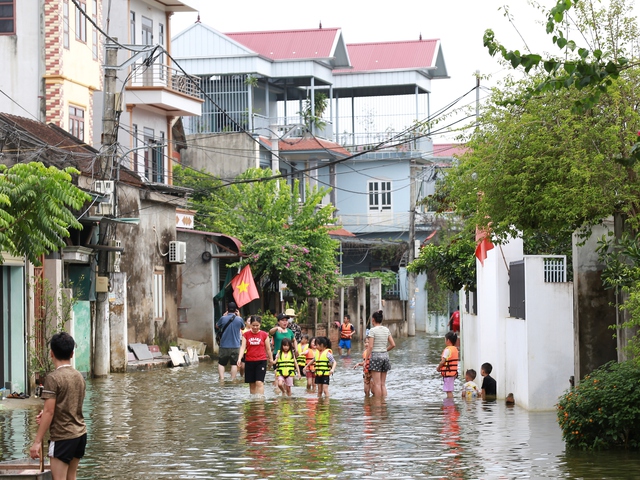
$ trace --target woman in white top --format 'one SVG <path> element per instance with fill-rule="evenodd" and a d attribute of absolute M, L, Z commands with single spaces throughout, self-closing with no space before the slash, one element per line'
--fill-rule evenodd
<path fill-rule="evenodd" d="M 370 370 L 372 374 L 372 392 L 374 396 L 381 398 L 387 396 L 386 381 L 387 372 L 391 369 L 388 352 L 396 346 L 388 328 L 382 325 L 383 319 L 383 312 L 380 310 L 372 314 L 372 326 L 367 335 L 367 348 L 370 360 Z"/>

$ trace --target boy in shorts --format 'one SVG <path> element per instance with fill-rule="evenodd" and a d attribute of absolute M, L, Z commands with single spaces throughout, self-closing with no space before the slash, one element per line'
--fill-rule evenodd
<path fill-rule="evenodd" d="M 50 342 L 50 355 L 56 370 L 46 376 L 43 392 L 41 396 L 44 400 L 44 408 L 38 415 L 36 420 L 39 425 L 35 440 L 30 449 L 30 456 L 34 459 L 39 458 L 45 433 L 49 430 L 50 436 L 48 454 L 50 458 L 51 470 L 53 480 L 75 480 L 80 459 L 84 456 L 87 438 L 87 431 L 82 412 L 82 407 L 85 395 L 85 382 L 83 376 L 71 366 L 70 360 L 76 344 L 72 336 L 65 332 L 54 334 Z"/>

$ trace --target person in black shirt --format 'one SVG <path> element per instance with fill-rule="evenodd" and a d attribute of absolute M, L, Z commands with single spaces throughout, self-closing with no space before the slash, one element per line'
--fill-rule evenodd
<path fill-rule="evenodd" d="M 489 363 L 484 363 L 481 367 L 481 375 L 483 376 L 483 380 L 481 388 L 482 399 L 495 399 L 497 392 L 496 380 L 491 377 L 490 374 L 492 371 L 492 365 Z"/>

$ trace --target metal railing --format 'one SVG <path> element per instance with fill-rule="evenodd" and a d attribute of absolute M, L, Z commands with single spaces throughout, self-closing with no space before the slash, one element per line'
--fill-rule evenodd
<path fill-rule="evenodd" d="M 198 98 L 200 98 L 200 78 L 195 76 L 186 75 L 179 71 L 167 65 L 157 63 L 147 67 L 139 67 L 134 69 L 132 75 L 129 85 L 132 87 L 164 87 L 179 93 Z"/>
<path fill-rule="evenodd" d="M 555 256 L 546 256 L 543 258 L 544 278 L 544 283 L 561 283 L 566 282 L 567 271 L 566 264 L 566 256 L 557 255 Z"/>

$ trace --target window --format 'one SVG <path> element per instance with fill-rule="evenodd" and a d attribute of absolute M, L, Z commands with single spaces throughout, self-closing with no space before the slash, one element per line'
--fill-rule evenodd
<path fill-rule="evenodd" d="M 15 34 L 15 4 L 17 0 L 0 0 L 0 35 L 11 35 Z"/>
<path fill-rule="evenodd" d="M 130 42 L 131 44 L 135 44 L 136 40 L 135 29 L 136 16 L 135 12 L 131 11 L 130 14 Z"/>
<path fill-rule="evenodd" d="M 164 183 L 164 134 L 165 133 L 161 132 L 160 137 L 153 148 L 152 157 L 152 181 L 156 183 Z"/>
<path fill-rule="evenodd" d="M 80 140 L 84 142 L 84 110 L 81 108 L 73 106 L 69 106 L 69 132 Z"/>
<path fill-rule="evenodd" d="M 379 211 L 380 210 L 391 210 L 391 181 L 368 181 L 369 206 L 369 210 Z"/>
<path fill-rule="evenodd" d="M 63 3 L 63 44 L 64 48 L 69 49 L 70 38 L 69 35 L 69 0 L 64 0 Z"/>
<path fill-rule="evenodd" d="M 142 34 L 141 43 L 144 45 L 153 45 L 153 21 L 150 19 L 142 16 L 141 20 L 142 24 Z"/>
<path fill-rule="evenodd" d="M 138 132 L 138 128 L 137 124 L 133 124 L 133 138 L 132 165 L 128 165 L 133 171 L 137 173 L 139 172 L 138 168 L 139 164 L 139 153 L 137 149 L 139 145 Z"/>
<path fill-rule="evenodd" d="M 155 320 L 162 320 L 164 317 L 164 271 L 157 268 L 154 272 L 153 279 L 153 307 L 154 311 L 153 315 Z"/>
<path fill-rule="evenodd" d="M 143 127 L 143 139 L 144 145 L 149 148 L 144 148 L 144 176 L 146 181 L 150 181 L 151 173 L 151 165 L 152 161 L 151 157 L 152 153 L 152 148 L 155 144 L 154 137 L 154 130 L 146 127 Z"/>
<path fill-rule="evenodd" d="M 98 34 L 97 30 L 94 26 L 92 29 L 92 45 L 93 59 L 98 60 L 99 49 L 98 40 Z M 93 0 L 92 18 L 94 23 L 98 24 L 98 0 Z"/>
<path fill-rule="evenodd" d="M 78 0 L 78 4 L 81 6 L 82 13 L 78 7 L 76 7 L 75 29 L 75 33 L 76 39 L 85 43 L 87 42 L 87 25 L 86 18 L 83 12 L 86 12 L 86 0 Z"/>
<path fill-rule="evenodd" d="M 162 53 L 158 58 L 158 65 L 160 69 L 159 76 L 160 80 L 164 80 L 165 76 L 164 67 L 164 53 Z M 159 45 L 163 47 L 164 47 L 165 42 L 164 41 L 164 37 L 165 33 L 164 30 L 164 26 L 163 24 L 159 24 Z"/>

